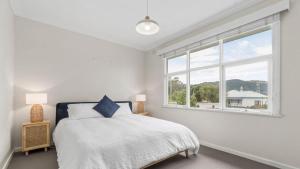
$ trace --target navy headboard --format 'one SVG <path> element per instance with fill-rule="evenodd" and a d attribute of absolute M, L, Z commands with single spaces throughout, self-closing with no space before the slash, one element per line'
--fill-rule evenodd
<path fill-rule="evenodd" d="M 99 103 L 97 102 L 65 102 L 61 103 L 57 103 L 56 108 L 56 123 L 57 125 L 59 121 L 65 118 L 68 118 L 68 110 L 67 112 L 68 106 L 69 104 L 73 104 L 88 103 Z M 115 103 L 128 103 L 130 107 L 131 111 L 132 109 L 132 102 L 130 101 L 115 101 Z"/>

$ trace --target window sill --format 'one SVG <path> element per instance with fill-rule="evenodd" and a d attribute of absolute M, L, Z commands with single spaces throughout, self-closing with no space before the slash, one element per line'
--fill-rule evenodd
<path fill-rule="evenodd" d="M 252 111 L 233 110 L 227 109 L 222 110 L 220 109 L 207 109 L 195 108 L 191 108 L 180 106 L 163 105 L 160 107 L 164 108 L 175 109 L 189 110 L 194 111 L 200 111 L 224 113 L 230 113 L 246 115 L 260 116 L 269 117 L 278 118 L 282 118 L 285 116 L 279 113 L 262 112 Z"/>

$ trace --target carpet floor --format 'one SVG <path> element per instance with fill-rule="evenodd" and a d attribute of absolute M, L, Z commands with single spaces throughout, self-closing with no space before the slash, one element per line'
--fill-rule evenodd
<path fill-rule="evenodd" d="M 191 156 L 187 159 L 181 155 L 174 156 L 174 157 L 148 168 L 149 169 L 276 169 L 276 168 L 259 163 L 243 158 L 233 155 L 216 150 L 207 147 L 201 146 L 199 155 L 195 156 Z M 55 149 L 51 149 L 47 152 L 40 151 L 36 151 L 30 152 L 29 156 L 26 156 L 22 153 L 15 153 L 10 163 L 8 169 L 58 169 L 58 165 L 56 160 L 57 158 L 56 154 Z"/>

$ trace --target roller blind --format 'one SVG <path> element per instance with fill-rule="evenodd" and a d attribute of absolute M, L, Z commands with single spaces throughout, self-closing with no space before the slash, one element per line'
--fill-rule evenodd
<path fill-rule="evenodd" d="M 280 13 L 278 13 L 249 23 L 230 30 L 214 35 L 211 36 L 207 38 L 201 39 L 200 40 L 195 42 L 176 49 L 160 54 L 163 58 L 165 58 L 177 55 L 182 53 L 188 50 L 199 47 L 204 46 L 208 44 L 216 42 L 220 40 L 221 39 L 225 39 L 233 36 L 237 36 L 246 32 L 254 30 L 260 28 L 270 26 L 274 23 L 280 20 Z"/>

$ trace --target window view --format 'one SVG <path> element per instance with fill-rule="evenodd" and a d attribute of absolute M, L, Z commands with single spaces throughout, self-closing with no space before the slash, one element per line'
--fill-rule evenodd
<path fill-rule="evenodd" d="M 170 76 L 168 80 L 168 104 L 175 105 L 186 105 L 186 75 L 184 74 L 182 75 L 180 75 Z"/>
<path fill-rule="evenodd" d="M 232 38 L 224 42 L 223 48 L 224 56 L 224 62 L 230 62 L 235 61 L 252 58 L 260 56 L 263 56 L 272 54 L 272 30 L 269 30 L 251 35 L 244 37 L 238 37 Z"/>
<path fill-rule="evenodd" d="M 219 108 L 219 67 L 216 68 L 213 68 L 194 71 L 193 70 L 190 74 L 190 106 L 193 107 L 212 109 Z"/>
<path fill-rule="evenodd" d="M 272 51 L 273 37 L 272 28 L 262 28 L 261 31 L 255 31 L 226 39 L 221 39 L 217 43 L 204 47 L 187 51 L 185 55 L 167 59 L 167 74 L 165 75 L 168 89 L 167 93 L 168 105 L 182 105 L 193 108 L 206 109 L 236 110 L 241 111 L 251 110 L 256 112 L 261 111 L 271 110 L 270 98 L 272 93 L 269 87 L 273 86 L 269 80 L 272 79 L 271 65 L 273 60 Z"/>
<path fill-rule="evenodd" d="M 268 62 L 257 62 L 257 63 L 241 65 L 237 66 L 229 67 L 225 69 L 226 83 L 226 107 L 231 108 L 236 108 L 259 109 L 267 109 L 268 105 Z"/>
<path fill-rule="evenodd" d="M 185 55 L 181 56 L 180 56 L 168 59 L 167 63 L 168 69 L 167 73 L 168 71 L 168 73 L 172 73 L 180 71 L 182 71 L 186 70 L 187 58 L 187 56 Z"/>
<path fill-rule="evenodd" d="M 219 108 L 219 44 L 214 44 L 216 45 L 211 45 L 207 47 L 198 49 L 190 52 L 190 69 L 197 69 L 190 72 L 190 107 L 203 108 L 208 109 L 212 109 Z M 215 66 L 212 68 L 202 68 L 208 66 Z"/>
<path fill-rule="evenodd" d="M 190 54 L 190 68 L 193 68 L 207 66 L 217 64 L 219 63 L 219 46 L 214 46 L 212 47 L 207 48 L 200 50 L 192 51 Z"/>

